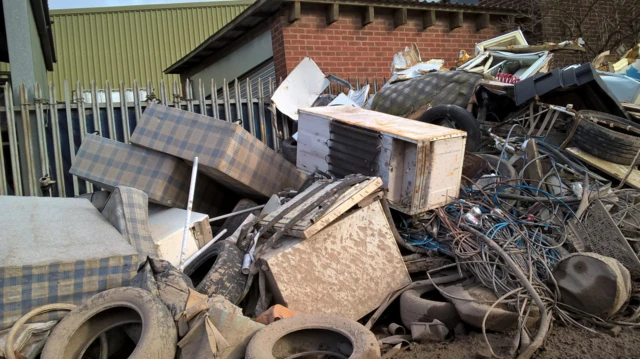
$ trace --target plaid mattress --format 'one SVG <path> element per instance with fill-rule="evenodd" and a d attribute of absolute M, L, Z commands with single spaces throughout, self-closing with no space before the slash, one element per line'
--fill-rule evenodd
<path fill-rule="evenodd" d="M 417 78 L 386 85 L 376 94 L 372 101 L 371 110 L 407 118 L 415 118 L 430 107 L 444 104 L 451 104 L 466 108 L 476 85 L 483 77 L 482 75 L 463 71 L 436 71 Z"/>
<path fill-rule="evenodd" d="M 195 156 L 199 156 L 199 170 L 228 188 L 246 196 L 266 198 L 285 188 L 298 188 L 304 180 L 304 175 L 293 165 L 242 128 L 241 126 L 209 117 L 156 104 L 151 104 L 146 109 L 131 138 L 131 143 L 181 158 L 191 162 Z"/>
<path fill-rule="evenodd" d="M 145 261 L 148 255 L 156 259 L 158 255 L 148 224 L 148 197 L 144 192 L 130 187 L 118 186 L 111 194 L 104 207 L 101 212 L 102 214 L 134 248 L 139 253 L 141 261 Z"/>
<path fill-rule="evenodd" d="M 77 261 L 53 263 L 45 265 L 29 265 L 14 267 L 0 267 L 0 330 L 9 328 L 20 318 L 31 310 L 46 304 L 65 303 L 80 305 L 92 296 L 105 290 L 130 285 L 131 281 L 135 275 L 138 264 L 138 255 L 129 255 Z M 61 319 L 67 312 L 51 312 L 34 317 L 30 322 L 41 322 Z"/>
<path fill-rule="evenodd" d="M 190 182 L 191 168 L 181 160 L 158 152 L 122 143 L 95 135 L 87 135 L 78 152 L 70 173 L 110 191 L 119 186 L 133 187 L 146 193 L 150 201 L 170 207 L 186 207 Z"/>
<path fill-rule="evenodd" d="M 0 196 L 0 208 L 10 209 L 0 216 L 0 284 L 0 330 L 10 327 L 24 314 L 42 305 L 57 303 L 70 303 L 79 305 L 93 295 L 108 289 L 129 285 L 137 271 L 139 255 L 87 199 L 65 198 Z M 64 313 L 48 313 L 34 319 L 38 322 L 59 319 Z"/>

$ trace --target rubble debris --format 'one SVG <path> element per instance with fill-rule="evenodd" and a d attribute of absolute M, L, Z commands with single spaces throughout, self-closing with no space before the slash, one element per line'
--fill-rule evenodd
<path fill-rule="evenodd" d="M 124 287 L 107 290 L 93 296 L 82 305 L 69 312 L 53 330 L 44 347 L 41 357 L 45 359 L 64 358 L 78 358 L 98 336 L 108 330 L 119 326 L 136 324 L 141 327 L 135 350 L 129 357 L 133 358 L 151 355 L 156 358 L 175 358 L 177 343 L 177 333 L 171 314 L 153 294 L 138 288 Z"/>
<path fill-rule="evenodd" d="M 381 205 L 379 201 L 348 214 L 307 239 L 285 238 L 278 247 L 266 250 L 259 260 L 260 266 L 268 268 L 264 273 L 276 303 L 285 305 L 297 313 L 317 313 L 336 314 L 354 320 L 359 319 L 375 309 L 388 293 L 410 283 L 410 279 Z M 313 282 L 312 286 L 302 285 Z M 377 243 L 373 247 L 368 243 Z"/>
<path fill-rule="evenodd" d="M 0 196 L 0 207 L 6 209 L 0 217 L 0 242 L 3 248 L 1 258 L 3 276 L 0 282 L 0 295 L 3 299 L 4 310 L 0 311 L 0 328 L 5 330 L 33 308 L 58 302 L 79 305 L 95 294 L 112 288 L 129 285 L 136 272 L 139 255 L 114 227 L 86 199 L 35 197 Z M 55 313 L 46 316 L 47 321 L 61 318 Z M 34 219 L 46 221 L 46 225 L 34 224 Z"/>
<path fill-rule="evenodd" d="M 388 188 L 387 199 L 393 208 L 407 214 L 417 214 L 443 205 L 457 196 L 459 189 L 459 182 L 465 145 L 465 134 L 461 131 L 428 124 L 357 108 L 340 107 L 302 109 L 299 124 L 298 168 L 307 173 L 312 173 L 317 170 L 330 173 L 339 177 L 355 172 L 383 178 L 384 188 Z"/>
<path fill-rule="evenodd" d="M 199 155 L 200 171 L 227 188 L 239 194 L 258 199 L 267 198 L 285 188 L 299 188 L 305 177 L 280 155 L 276 153 L 238 125 L 223 121 L 211 121 L 210 117 L 164 106 L 159 104 L 149 104 L 131 137 L 131 143 L 190 161 Z M 155 140 L 160 135 L 165 141 Z"/>
<path fill-rule="evenodd" d="M 226 229 L 227 231 L 225 235 L 220 239 L 223 240 L 232 235 L 244 222 L 250 215 L 257 216 L 260 212 L 261 207 L 255 202 L 249 199 L 244 198 L 237 202 L 231 213 L 235 213 L 237 214 L 226 218 L 223 223 L 218 230 L 216 234 L 220 233 Z M 208 222 L 213 222 L 216 220 L 215 217 Z"/>
<path fill-rule="evenodd" d="M 640 171 L 632 167 L 613 163 L 593 156 L 578 148 L 574 147 L 567 148 L 567 152 L 583 162 L 593 167 L 598 169 L 616 179 L 621 180 L 626 177 L 628 173 L 630 174 L 626 179 L 626 183 L 630 186 L 636 189 L 640 189 Z"/>
<path fill-rule="evenodd" d="M 529 45 L 523 34 L 521 30 L 516 30 L 482 42 L 476 44 L 475 51 L 475 55 L 482 53 L 486 51 L 488 47 L 494 47 L 521 46 L 525 46 Z"/>
<path fill-rule="evenodd" d="M 587 236 L 583 239 L 588 248 L 594 252 L 609 257 L 618 261 L 624 265 L 630 272 L 633 279 L 640 278 L 640 260 L 624 235 L 618 227 L 617 223 L 608 212 L 601 200 L 596 199 L 591 202 L 589 207 L 584 214 L 583 221 Z"/>
<path fill-rule="evenodd" d="M 518 328 L 519 324 L 520 314 L 519 313 L 508 310 L 507 306 L 497 303 L 498 297 L 489 289 L 474 283 L 466 285 L 450 285 L 441 287 L 442 293 L 453 305 L 460 319 L 466 323 L 475 327 L 493 331 L 509 331 Z M 532 312 L 527 319 L 527 325 L 532 326 L 540 318 Z"/>
<path fill-rule="evenodd" d="M 444 324 L 449 330 L 453 330 L 461 321 L 460 317 L 454 305 L 447 301 L 432 284 L 429 284 L 405 291 L 400 297 L 400 311 L 402 322 L 405 326 L 410 327 L 415 322 L 425 322 L 429 323 L 436 320 Z"/>
<path fill-rule="evenodd" d="M 629 77 L 630 76 L 604 72 L 598 72 L 598 73 L 603 81 L 611 91 L 619 102 L 640 105 L 640 80 Z"/>
<path fill-rule="evenodd" d="M 462 65 L 457 69 L 488 76 L 495 77 L 500 73 L 512 75 L 516 79 L 521 81 L 531 77 L 545 70 L 553 56 L 549 51 L 529 51 L 521 53 L 515 53 L 503 51 L 486 51 L 478 55 L 473 59 Z"/>
<path fill-rule="evenodd" d="M 230 312 L 217 306 L 212 306 L 208 312 L 209 319 L 222 335 L 228 343 L 228 347 L 218 355 L 220 359 L 241 359 L 246 357 L 247 347 L 254 336 L 266 327 L 262 324 L 255 322 L 249 318 L 242 315 L 241 311 L 235 312 Z M 281 322 L 279 321 L 273 324 Z"/>
<path fill-rule="evenodd" d="M 381 357 L 380 348 L 374 335 L 359 323 L 339 316 L 324 314 L 300 314 L 293 317 L 278 321 L 264 328 L 253 337 L 247 348 L 246 359 L 266 359 L 281 358 L 306 354 L 323 354 L 335 357 L 358 359 L 375 359 Z"/>
<path fill-rule="evenodd" d="M 37 316 L 48 312 L 59 311 L 70 311 L 76 308 L 74 304 L 54 303 L 56 304 L 48 304 L 34 309 L 20 318 L 10 329 L 3 331 L 5 335 L 1 335 L 4 340 L 4 344 L 1 349 L 3 357 L 7 359 L 16 359 L 20 354 L 28 358 L 33 357 L 40 353 L 52 329 L 57 323 L 57 321 L 51 321 L 44 323 L 36 323 L 26 324 L 28 321 Z"/>
<path fill-rule="evenodd" d="M 613 316 L 628 302 L 631 292 L 631 280 L 629 271 L 620 264 L 617 260 L 594 253 L 576 253 L 561 259 L 553 272 L 553 277 L 560 293 L 560 301 L 564 304 L 583 312 L 607 319 Z"/>
<path fill-rule="evenodd" d="M 297 313 L 279 304 L 275 304 L 277 305 L 272 306 L 266 311 L 262 313 L 252 320 L 265 325 L 268 325 L 277 321 L 280 320 L 292 317 Z"/>
<path fill-rule="evenodd" d="M 274 229 L 282 229 L 302 210 L 314 202 L 323 198 L 327 202 L 313 209 L 290 228 L 283 233 L 286 235 L 299 238 L 309 238 L 329 225 L 346 212 L 373 193 L 379 190 L 382 185 L 382 180 L 376 176 L 332 194 L 332 192 L 343 182 L 337 180 L 330 184 L 325 181 L 317 181 L 286 203 L 263 218 L 260 223 L 265 226 L 272 221 Z M 330 200 L 334 200 L 330 206 Z"/>
<path fill-rule="evenodd" d="M 418 322 L 414 322 L 410 324 L 412 341 L 421 343 L 430 342 L 439 342 L 444 341 L 448 334 L 449 334 L 449 330 L 443 323 L 438 320 L 434 320 L 433 322 L 428 323 Z"/>
<path fill-rule="evenodd" d="M 396 73 L 403 70 L 406 70 L 417 64 L 421 63 L 422 61 L 417 45 L 415 43 L 410 46 L 412 47 L 407 47 L 402 51 L 399 52 L 394 55 L 391 67 L 391 73 Z"/>
<path fill-rule="evenodd" d="M 405 335 L 406 333 L 406 329 L 402 326 L 396 323 L 391 323 L 390 325 L 389 323 L 388 329 L 389 333 L 393 336 L 394 335 Z"/>
<path fill-rule="evenodd" d="M 132 282 L 131 286 L 143 289 L 151 293 L 163 303 L 170 312 L 173 318 L 177 318 L 180 313 L 184 312 L 187 301 L 193 288 L 193 284 L 188 276 L 178 270 L 166 260 L 154 258 L 147 258 L 146 262 L 140 266 L 139 270 Z"/>
<path fill-rule="evenodd" d="M 495 45 L 487 46 L 486 49 L 490 51 L 499 51 L 515 53 L 531 53 L 545 51 L 567 51 L 586 52 L 584 46 L 584 42 L 581 38 L 575 41 L 565 41 L 558 43 L 551 42 L 535 45 L 515 45 L 499 46 Z"/>
<path fill-rule="evenodd" d="M 514 85 L 516 106 L 537 98 L 542 102 L 555 105 L 564 106 L 571 103 L 575 110 L 593 110 L 628 119 L 628 115 L 622 106 L 604 83 L 591 64 L 587 63 L 580 66 L 563 69 L 555 69 L 547 73 L 537 75 Z"/>

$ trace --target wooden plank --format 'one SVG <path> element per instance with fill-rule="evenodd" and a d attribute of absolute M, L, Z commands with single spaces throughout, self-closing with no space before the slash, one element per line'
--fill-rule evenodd
<path fill-rule="evenodd" d="M 476 20 L 476 31 L 480 31 L 481 30 L 489 27 L 490 23 L 490 14 L 488 13 L 481 13 L 477 15 Z"/>
<path fill-rule="evenodd" d="M 435 10 L 427 10 L 422 13 L 422 21 L 423 29 L 427 29 L 430 27 L 434 26 L 436 23 L 436 14 Z"/>
<path fill-rule="evenodd" d="M 529 185 L 533 187 L 539 188 L 544 191 L 547 191 L 547 188 L 545 184 L 541 182 L 544 176 L 542 168 L 542 164 L 539 159 L 540 155 L 538 148 L 537 143 L 535 139 L 530 139 L 527 143 L 526 149 L 525 150 L 527 158 L 527 162 L 525 172 L 526 179 L 530 180 Z"/>
<path fill-rule="evenodd" d="M 331 3 L 327 8 L 326 17 L 326 21 L 327 25 L 329 25 L 339 20 L 339 4 L 337 3 Z"/>
<path fill-rule="evenodd" d="M 450 30 L 455 30 L 453 29 L 459 28 L 463 26 L 463 12 L 451 12 L 450 15 Z"/>
<path fill-rule="evenodd" d="M 365 26 L 374 22 L 375 18 L 374 6 L 366 6 L 364 9 L 362 22 L 362 26 Z"/>
<path fill-rule="evenodd" d="M 394 23 L 394 28 L 404 25 L 407 23 L 407 9 L 405 8 L 401 8 L 394 10 L 394 17 L 393 15 Z"/>
<path fill-rule="evenodd" d="M 308 238 L 326 227 L 343 214 L 373 193 L 380 189 L 383 183 L 379 177 L 373 177 L 363 182 L 353 186 L 337 199 L 331 207 L 319 218 L 312 224 L 311 219 L 318 215 L 320 210 L 316 209 L 312 211 L 304 217 L 289 230 L 285 234 L 299 238 Z M 294 217 L 298 214 L 300 209 L 304 208 L 304 204 L 300 204 L 299 208 L 295 209 L 286 215 L 280 221 L 273 226 L 276 228 L 282 228 Z M 270 214 L 261 221 L 265 224 L 275 217 L 280 212 L 298 203 L 295 198 Z M 332 188 L 338 185 L 341 181 L 337 181 L 329 185 L 324 189 L 309 199 L 304 203 L 309 203 L 314 201 L 327 193 Z M 320 185 L 319 183 L 315 183 L 304 192 L 308 192 Z"/>
<path fill-rule="evenodd" d="M 325 107 L 315 107 L 300 110 L 300 114 L 312 113 L 331 118 L 356 126 L 363 127 L 376 131 L 387 133 L 393 137 L 405 139 L 412 142 L 421 141 L 431 141 L 451 137 L 461 137 L 466 136 L 465 132 L 440 126 L 425 123 L 382 113 L 358 108 L 342 106 L 329 106 Z"/>
<path fill-rule="evenodd" d="M 600 159 L 585 152 L 577 148 L 574 147 L 565 149 L 570 153 L 577 158 L 593 166 L 619 180 L 622 180 L 628 172 L 629 166 L 617 164 Z M 626 184 L 636 189 L 640 189 L 640 170 L 633 169 L 626 181 Z"/>
<path fill-rule="evenodd" d="M 290 3 L 289 4 L 288 16 L 288 20 L 291 24 L 292 23 L 300 19 L 301 17 L 301 2 L 299 1 L 294 1 Z"/>

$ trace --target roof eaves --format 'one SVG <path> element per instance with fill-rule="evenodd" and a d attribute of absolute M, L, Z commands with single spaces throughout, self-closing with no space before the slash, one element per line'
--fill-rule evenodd
<path fill-rule="evenodd" d="M 261 20 L 256 23 L 251 19 L 259 15 L 260 18 L 270 15 L 278 10 L 282 0 L 257 0 L 235 18 L 224 26 L 219 30 L 208 38 L 196 48 L 163 71 L 167 74 L 179 74 L 185 71 L 189 62 L 196 62 L 201 57 L 207 56 L 212 52 L 211 49 L 215 49 L 226 46 L 229 42 L 234 40 L 243 35 L 246 30 L 254 27 L 263 22 Z M 224 40 L 231 35 L 232 39 Z M 240 34 L 233 35 L 234 31 Z M 215 44 L 219 44 L 219 47 L 214 47 Z M 239 30 L 240 26 L 243 29 Z"/>
<path fill-rule="evenodd" d="M 257 0 L 234 19 L 207 39 L 188 54 L 163 71 L 167 74 L 180 74 L 187 71 L 201 59 L 226 46 L 231 42 L 245 34 L 250 29 L 260 24 L 248 24 L 248 19 L 257 14 L 263 16 L 269 16 L 277 10 L 281 3 L 290 2 L 295 0 Z M 481 6 L 459 3 L 466 0 L 449 0 L 455 2 L 441 3 L 412 0 L 302 0 L 299 2 L 326 4 L 337 3 L 346 5 L 363 6 L 370 5 L 384 7 L 418 9 L 445 11 L 461 11 L 473 13 L 488 12 L 506 15 L 515 14 L 515 11 L 494 7 Z M 228 34 L 239 33 L 230 40 L 225 40 Z"/>

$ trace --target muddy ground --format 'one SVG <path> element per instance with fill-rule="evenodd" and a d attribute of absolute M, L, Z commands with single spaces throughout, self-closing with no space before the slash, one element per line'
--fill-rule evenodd
<path fill-rule="evenodd" d="M 618 337 L 606 334 L 596 334 L 578 329 L 563 327 L 555 327 L 547 338 L 543 349 L 539 351 L 535 357 L 537 359 L 561 359 L 582 358 L 607 359 L 612 358 L 623 359 L 640 358 L 640 330 L 622 329 Z M 460 336 L 447 343 L 438 343 L 423 345 L 417 345 L 411 350 L 404 351 L 396 355 L 392 359 L 450 359 L 491 358 L 482 334 L 474 332 L 464 336 Z M 513 336 L 508 336 L 493 333 L 488 335 L 490 341 L 496 354 L 505 358 L 512 358 L 509 354 L 510 341 Z"/>

